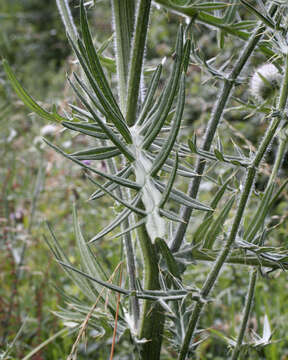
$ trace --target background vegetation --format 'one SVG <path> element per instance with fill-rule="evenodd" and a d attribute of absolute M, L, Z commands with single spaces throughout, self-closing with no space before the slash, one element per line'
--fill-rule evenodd
<path fill-rule="evenodd" d="M 106 223 L 112 202 L 105 197 L 98 203 L 86 202 L 93 190 L 82 170 L 66 161 L 52 150 L 43 145 L 41 135 L 55 139 L 66 149 L 86 141 L 84 137 L 71 138 L 57 126 L 45 123 L 36 115 L 29 113 L 10 88 L 0 68 L 0 261 L 0 348 L 4 358 L 21 359 L 65 359 L 70 352 L 77 335 L 65 330 L 65 322 L 53 313 L 66 306 L 64 297 L 59 290 L 82 297 L 53 259 L 42 237 L 47 234 L 46 219 L 52 224 L 72 262 L 77 262 L 76 242 L 72 224 L 72 203 L 77 202 L 83 232 L 89 238 Z M 29 93 L 42 101 L 43 105 L 54 103 L 64 112 L 68 103 L 73 101 L 73 95 L 67 87 L 66 73 L 70 73 L 75 65 L 54 0 L 45 1 L 27 0 L 0 1 L 0 19 L 1 27 L 0 42 L 1 56 L 5 56 L 17 71 L 17 76 Z M 227 359 L 227 345 L 221 335 L 236 336 L 248 284 L 248 274 L 237 266 L 231 265 L 228 272 L 225 268 L 217 287 L 222 289 L 213 305 L 208 305 L 205 316 L 201 321 L 200 328 L 209 328 L 206 339 L 197 349 L 197 359 Z M 257 281 L 255 303 L 249 324 L 249 332 L 262 333 L 264 315 L 268 316 L 275 341 L 261 350 L 251 350 L 248 359 L 288 359 L 288 292 L 286 273 L 276 271 L 269 275 L 265 274 Z M 189 138 L 195 130 L 200 138 L 203 134 L 210 112 L 218 95 L 219 84 L 209 81 L 209 75 L 196 64 L 190 66 L 185 115 L 185 126 L 182 132 L 183 138 Z M 153 8 L 147 53 L 150 67 L 157 64 L 160 58 L 172 56 L 179 18 L 161 9 Z M 224 147 L 229 150 L 232 146 L 230 138 L 243 147 L 253 147 L 263 135 L 267 125 L 260 122 L 259 117 L 247 117 L 245 112 L 235 111 L 225 115 L 222 127 L 228 137 L 222 137 Z M 88 329 L 88 336 L 80 342 L 78 359 L 107 359 L 112 339 L 112 328 L 107 328 L 105 337 L 101 339 L 95 330 Z M 108 1 L 96 1 L 89 14 L 98 45 L 110 38 L 112 33 L 110 17 L 110 6 Z M 270 225 L 279 224 L 274 232 L 273 244 L 287 249 L 287 190 L 274 207 Z M 217 56 L 219 49 L 217 33 L 197 24 L 196 32 L 200 46 L 207 58 Z M 98 255 L 104 254 L 107 260 L 106 269 L 114 269 L 120 261 L 121 246 L 117 239 L 109 241 L 101 240 L 96 249 Z M 235 58 L 243 46 L 241 41 L 227 37 L 224 48 L 217 60 L 220 64 L 232 53 Z M 274 143 L 263 165 L 263 175 L 257 179 L 255 191 L 260 192 L 264 188 L 274 160 Z M 206 265 L 192 266 L 189 273 L 200 285 L 206 275 Z M 216 190 L 210 183 L 202 182 L 201 197 L 204 201 L 211 198 Z M 117 347 L 115 359 L 129 358 L 125 337 Z M 266 58 L 258 53 L 251 60 L 250 67 L 255 67 L 264 62 Z M 47 345 L 32 355 L 31 351 L 48 339 Z M 280 174 L 282 178 L 287 177 L 287 158 Z M 77 2 L 71 1 L 71 7 L 78 18 Z M 163 355 L 166 360 L 176 356 L 172 350 Z M 239 96 L 247 86 L 247 82 L 237 88 Z M 249 19 L 254 17 L 249 14 L 243 13 Z M 201 219 L 195 216 L 195 223 Z"/>

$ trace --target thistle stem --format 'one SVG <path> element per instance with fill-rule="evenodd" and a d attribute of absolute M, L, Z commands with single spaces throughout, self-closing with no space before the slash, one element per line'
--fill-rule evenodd
<path fill-rule="evenodd" d="M 249 197 L 251 190 L 253 187 L 258 167 L 265 154 L 266 151 L 274 137 L 274 136 L 283 117 L 280 116 L 273 119 L 269 126 L 256 154 L 251 166 L 248 168 L 245 182 L 242 194 L 241 194 L 239 203 L 230 233 L 223 248 L 214 264 L 213 265 L 201 291 L 202 298 L 206 299 L 213 287 L 235 241 Z M 195 330 L 202 310 L 204 306 L 204 302 L 198 302 L 195 306 L 192 314 L 179 356 L 178 360 L 184 360 L 188 351 L 191 339 L 193 336 Z M 278 109 L 282 115 L 282 113 L 286 105 L 288 92 L 288 53 L 285 60 L 285 72 L 281 87 L 278 105 Z"/>
<path fill-rule="evenodd" d="M 141 325 L 140 327 L 139 338 L 148 340 L 141 346 L 141 360 L 159 360 L 160 356 L 165 318 L 163 311 L 159 303 L 145 300 L 143 304 Z M 145 290 L 160 290 L 159 277 L 158 260 L 155 246 L 151 241 L 147 232 L 145 226 L 141 226 L 138 231 L 138 237 L 142 252 L 145 273 L 144 286 Z"/>
<path fill-rule="evenodd" d="M 248 321 L 252 306 L 254 296 L 255 288 L 257 277 L 257 268 L 255 268 L 251 270 L 249 283 L 248 289 L 248 293 L 246 298 L 242 321 L 239 333 L 237 338 L 236 345 L 234 348 L 232 355 L 231 360 L 237 360 L 240 352 L 244 336 L 247 326 Z"/>
<path fill-rule="evenodd" d="M 224 81 L 221 92 L 208 124 L 204 137 L 204 141 L 202 146 L 202 150 L 209 151 L 212 143 L 219 123 L 222 117 L 223 112 L 228 101 L 230 94 L 239 75 L 262 36 L 265 29 L 265 26 L 261 24 L 257 28 L 252 35 L 249 41 L 246 45 L 242 53 L 236 62 L 231 72 Z M 187 207 L 182 207 L 181 216 L 184 221 L 178 225 L 171 245 L 171 249 L 173 252 L 178 251 L 183 241 L 192 212 L 192 209 Z M 198 158 L 196 165 L 196 172 L 199 176 L 195 177 L 191 182 L 188 189 L 188 195 L 194 199 L 197 197 L 200 185 L 206 164 L 205 160 Z M 277 6 L 272 4 L 270 12 L 272 16 L 275 13 Z"/>
<path fill-rule="evenodd" d="M 236 345 L 233 351 L 231 360 L 237 360 L 240 353 L 241 347 L 243 340 L 249 317 L 251 311 L 252 303 L 254 296 L 255 289 L 257 277 L 257 269 L 254 268 L 250 274 L 250 280 L 248 290 L 248 294 L 245 302 L 244 313 L 239 333 L 237 339 Z M 285 134 L 281 134 L 280 141 L 275 161 L 272 172 L 270 176 L 269 181 L 267 187 L 268 187 L 274 182 L 276 178 L 284 156 L 286 147 L 287 139 Z M 286 106 L 287 98 L 288 70 L 287 72 L 288 62 L 288 53 L 286 56 L 286 70 L 284 79 L 282 83 L 278 107 L 281 113 Z"/>
<path fill-rule="evenodd" d="M 287 139 L 285 134 L 281 135 L 280 133 L 280 137 L 278 149 L 274 164 L 271 175 L 268 182 L 267 187 L 271 185 L 275 180 L 277 176 L 279 170 L 281 166 L 285 153 L 287 145 Z"/>

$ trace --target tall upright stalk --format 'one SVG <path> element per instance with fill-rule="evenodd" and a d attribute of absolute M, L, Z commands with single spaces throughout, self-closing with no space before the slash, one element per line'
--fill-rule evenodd
<path fill-rule="evenodd" d="M 256 284 L 257 278 L 257 268 L 255 268 L 250 271 L 250 277 L 247 296 L 246 298 L 240 330 L 237 337 L 236 344 L 233 350 L 231 360 L 237 360 L 240 352 L 248 322 L 250 313 L 251 313 Z M 285 133 L 285 129 L 282 129 L 282 132 L 279 137 L 280 139 L 277 153 L 273 168 L 266 188 L 270 188 L 270 185 L 274 183 L 284 157 L 287 144 L 287 137 Z M 280 96 L 279 100 L 279 104 L 278 106 L 280 111 L 283 111 L 285 107 L 287 99 L 287 89 L 282 89 L 285 84 L 285 79 L 282 86 L 281 98 Z"/>
<path fill-rule="evenodd" d="M 248 292 L 246 298 L 243 314 L 243 318 L 241 324 L 240 330 L 238 334 L 236 342 L 236 346 L 234 347 L 232 355 L 231 360 L 237 360 L 241 349 L 241 345 L 243 341 L 249 318 L 251 311 L 254 296 L 257 277 L 257 266 L 250 271 L 250 277 L 249 281 Z"/>
<path fill-rule="evenodd" d="M 225 79 L 217 102 L 213 111 L 205 132 L 202 150 L 209 151 L 211 146 L 219 123 L 222 117 L 223 112 L 228 101 L 229 97 L 238 77 L 253 51 L 260 40 L 265 29 L 265 25 L 261 23 L 254 32 L 245 47 L 242 53 L 239 57 L 229 75 Z M 184 221 L 177 226 L 171 246 L 171 250 L 175 252 L 179 249 L 183 241 L 192 213 L 192 209 L 188 207 L 183 207 L 182 209 L 181 216 Z M 188 189 L 188 195 L 194 199 L 197 197 L 200 185 L 206 164 L 205 159 L 198 158 L 196 165 L 196 172 L 199 176 L 193 178 Z M 274 3 L 269 11 L 272 16 L 275 12 L 277 7 Z"/>
<path fill-rule="evenodd" d="M 134 125 L 136 119 L 144 54 L 150 12 L 151 0 L 139 0 L 137 9 L 135 29 L 133 35 L 133 41 L 130 47 L 129 58 L 127 60 L 128 42 L 129 40 L 125 31 L 125 18 L 123 10 L 119 0 L 113 0 L 115 29 L 116 33 L 116 37 L 117 57 L 119 58 L 117 67 L 119 83 L 119 97 L 121 100 L 121 109 L 126 115 L 126 121 L 129 126 Z M 160 356 L 164 323 L 164 316 L 161 311 L 161 306 L 145 299 L 141 311 L 141 321 L 138 333 L 139 338 L 144 342 L 141 347 L 141 359 L 157 360 Z M 137 230 L 137 234 L 142 252 L 144 267 L 144 288 L 147 290 L 155 290 L 160 289 L 158 274 L 159 273 L 157 255 L 156 249 L 143 225 Z M 131 239 L 126 244 L 127 250 L 133 251 Z M 127 2 L 123 5 L 128 6 Z M 131 2 L 128 1 L 131 7 Z"/>
<path fill-rule="evenodd" d="M 286 105 L 288 92 L 288 55 L 286 55 L 285 64 L 285 71 L 281 87 L 279 100 L 278 103 L 278 109 L 281 114 L 273 119 L 268 118 L 271 122 L 261 143 L 253 161 L 247 172 L 244 186 L 236 212 L 230 233 L 220 254 L 209 273 L 203 286 L 201 292 L 202 298 L 206 299 L 213 287 L 235 241 L 241 223 L 243 218 L 244 211 L 248 202 L 249 196 L 254 184 L 258 166 L 263 158 L 267 149 L 272 141 L 282 119 L 284 109 Z M 190 343 L 197 325 L 201 312 L 204 306 L 205 302 L 198 301 L 193 310 L 188 326 L 178 360 L 184 360 L 186 357 Z"/>
<path fill-rule="evenodd" d="M 145 300 L 143 304 L 141 322 L 139 334 L 139 338 L 144 341 L 146 340 L 141 347 L 141 360 L 158 360 L 160 357 L 161 348 L 164 323 L 165 316 L 164 318 L 163 310 L 159 304 L 148 300 Z M 142 251 L 145 273 L 144 285 L 145 289 L 154 290 L 160 289 L 159 278 L 158 274 L 159 274 L 157 254 L 155 246 L 151 241 L 149 236 L 144 226 L 141 226 L 138 232 L 138 236 Z"/>
<path fill-rule="evenodd" d="M 118 94 L 120 101 L 120 108 L 123 114 L 126 110 L 128 73 L 131 50 L 131 45 L 133 36 L 135 20 L 136 2 L 135 0 L 112 0 L 113 20 L 115 39 L 116 50 L 115 52 L 117 69 L 118 85 Z M 129 276 L 129 286 L 131 290 L 136 290 L 136 269 L 135 256 L 130 232 L 123 235 L 124 245 L 124 249 L 126 254 L 127 264 L 127 268 Z M 140 315 L 139 301 L 134 295 L 131 299 L 131 306 L 134 328 L 137 329 Z M 114 174 L 117 168 L 114 160 L 108 160 L 108 165 Z M 123 231 L 129 227 L 129 219 L 126 219 L 121 225 L 121 230 Z M 120 198 L 123 198 L 122 190 L 118 187 L 117 194 Z M 129 197 L 129 189 L 124 189 L 128 197 Z"/>

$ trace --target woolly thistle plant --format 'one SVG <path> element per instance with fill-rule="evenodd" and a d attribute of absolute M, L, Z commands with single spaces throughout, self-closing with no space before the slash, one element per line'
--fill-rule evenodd
<path fill-rule="evenodd" d="M 269 56 L 273 55 L 272 47 L 264 41 L 258 49 L 259 40 L 271 38 L 270 30 L 274 33 L 273 46 L 287 42 L 285 16 L 287 8 L 278 2 L 258 3 L 262 11 L 244 1 L 240 1 L 257 19 L 250 22 L 241 19 L 238 2 L 190 2 L 163 0 L 154 2 L 191 19 L 188 26 L 179 25 L 170 75 L 165 81 L 164 89 L 159 93 L 163 64 L 154 69 L 143 100 L 139 94 L 145 71 L 144 57 L 151 7 L 151 0 L 112 0 L 118 92 L 113 90 L 105 67 L 105 57 L 95 48 L 83 0 L 80 4 L 81 37 L 71 17 L 67 0 L 57 0 L 70 43 L 83 74 L 74 73 L 69 82 L 80 103 L 71 104 L 71 114 L 59 115 L 55 109 L 50 112 L 39 106 L 20 85 L 7 62 L 3 61 L 5 71 L 15 90 L 28 107 L 44 119 L 60 122 L 64 128 L 86 136 L 93 141 L 93 146 L 68 153 L 46 140 L 47 144 L 66 158 L 92 173 L 103 178 L 103 183 L 91 175 L 87 176 L 97 188 L 89 199 L 96 200 L 107 194 L 122 208 L 106 227 L 87 241 L 82 234 L 76 211 L 74 209 L 74 227 L 81 258 L 81 266 L 71 265 L 49 224 L 52 239 L 48 245 L 69 277 L 85 295 L 87 304 L 69 295 L 65 295 L 71 310 L 57 313 L 67 321 L 82 324 L 70 357 L 74 356 L 79 342 L 88 323 L 105 339 L 105 334 L 114 329 L 111 358 L 115 343 L 128 333 L 129 349 L 122 358 L 137 358 L 153 360 L 177 357 L 182 360 L 192 357 L 200 343 L 206 339 L 198 329 L 200 316 L 205 316 L 205 305 L 211 302 L 213 307 L 212 291 L 225 264 L 237 264 L 251 268 L 250 281 L 239 331 L 237 338 L 224 337 L 232 350 L 232 360 L 248 349 L 266 346 L 270 341 L 271 334 L 247 342 L 244 337 L 253 301 L 259 266 L 269 269 L 287 268 L 287 252 L 280 253 L 276 247 L 265 247 L 264 243 L 272 231 L 266 224 L 266 219 L 287 182 L 276 189 L 275 182 L 286 148 L 287 141 L 284 130 L 288 83 L 288 55 L 284 52 L 278 54 L 278 64 L 284 69 L 281 75 L 274 65 L 265 65 L 257 70 L 251 81 L 254 96 L 265 101 L 269 93 L 271 80 L 273 92 L 278 90 L 276 107 L 264 108 L 268 126 L 259 147 L 248 156 L 236 145 L 234 153 L 226 154 L 219 138 L 215 137 L 227 106 L 231 100 L 235 85 L 241 83 L 240 73 L 256 49 Z M 189 138 L 188 145 L 179 138 L 184 113 L 187 72 L 191 63 L 196 64 L 221 84 L 219 93 L 202 139 Z M 205 58 L 193 33 L 194 21 L 217 28 L 220 50 L 226 45 L 224 39 L 231 34 L 243 40 L 244 48 L 235 61 L 220 67 Z M 93 248 L 98 241 L 109 235 L 123 241 L 128 285 L 119 275 L 119 282 L 113 283 L 113 274 L 108 276 Z M 261 197 L 251 192 L 267 149 L 281 132 L 276 159 L 267 185 Z M 206 203 L 197 199 L 202 179 L 216 186 L 216 195 Z M 94 164 L 98 161 L 106 161 L 108 172 L 101 171 Z M 189 183 L 187 193 L 179 189 L 179 178 Z M 207 172 L 207 165 L 223 169 L 221 176 L 217 171 Z M 199 280 L 188 275 L 191 269 L 198 269 Z M 197 217 L 201 223 L 192 221 L 194 209 L 198 211 Z M 105 288 L 111 291 L 108 302 L 104 293 Z M 246 108 L 255 111 L 258 104 Z M 196 158 L 195 164 L 189 160 L 191 155 Z M 210 267 L 200 267 L 204 260 Z M 253 207 L 253 217 L 249 209 L 250 203 Z M 193 229 L 187 228 L 191 220 Z M 251 22 L 255 30 L 250 32 Z"/>

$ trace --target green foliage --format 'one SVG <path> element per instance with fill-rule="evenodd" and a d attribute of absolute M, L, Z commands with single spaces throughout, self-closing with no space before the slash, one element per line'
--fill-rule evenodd
<path fill-rule="evenodd" d="M 116 51 L 112 47 L 109 39 L 100 46 L 95 40 L 86 15 L 90 5 L 80 1 L 79 33 L 69 14 L 69 3 L 65 0 L 57 0 L 58 5 L 77 64 L 67 77 L 72 92 L 66 106 L 49 112 L 30 96 L 18 80 L 7 60 L 3 60 L 3 69 L 14 90 L 27 107 L 42 119 L 55 122 L 67 131 L 57 136 L 54 130 L 44 138 L 46 150 L 54 160 L 45 159 L 45 164 L 61 164 L 53 173 L 59 178 L 62 193 L 72 186 L 75 199 L 72 223 L 67 215 L 71 198 L 52 198 L 47 208 L 43 192 L 44 180 L 43 150 L 39 147 L 40 163 L 29 208 L 29 216 L 21 220 L 21 231 L 32 237 L 39 237 L 45 231 L 33 227 L 37 209 L 41 208 L 48 221 L 49 236 L 44 235 L 47 244 L 61 269 L 48 268 L 36 286 L 36 304 L 32 304 L 28 324 L 38 321 L 37 329 L 23 324 L 15 338 L 7 327 L 14 325 L 14 306 L 21 316 L 21 306 L 15 302 L 27 303 L 30 295 L 29 286 L 20 287 L 24 264 L 30 264 L 26 251 L 31 250 L 27 240 L 17 249 L 19 242 L 11 230 L 10 197 L 18 201 L 18 193 L 14 194 L 9 169 L 3 178 L 4 220 L 8 228 L 3 233 L 3 248 L 11 254 L 11 261 L 4 270 L 11 271 L 12 300 L 3 300 L 6 307 L 2 321 L 7 330 L 2 333 L 3 357 L 13 353 L 30 358 L 46 347 L 51 359 L 66 356 L 108 358 L 111 343 L 115 344 L 114 358 L 169 359 L 206 358 L 260 358 L 276 359 L 288 352 L 285 340 L 285 322 L 273 333 L 277 320 L 286 316 L 283 309 L 286 299 L 281 290 L 284 275 L 267 282 L 269 272 L 279 273 L 288 267 L 288 251 L 283 238 L 287 210 L 286 201 L 286 180 L 282 181 L 280 170 L 287 146 L 286 110 L 288 82 L 287 7 L 276 1 L 267 4 L 257 0 L 256 7 L 245 1 L 206 2 L 194 1 L 155 1 L 168 9 L 191 18 L 188 25 L 179 24 L 179 15 L 170 15 L 178 28 L 172 52 L 169 48 L 168 62 L 144 58 L 150 15 L 159 14 L 160 23 L 166 23 L 167 11 L 152 9 L 150 0 L 140 0 L 137 8 L 128 0 L 123 1 L 123 8 L 114 0 L 112 14 Z M 279 77 L 281 86 L 265 104 L 248 91 L 245 71 L 253 73 L 250 57 L 262 53 L 282 71 Z M 65 303 L 46 303 L 43 311 L 43 288 L 48 274 L 55 278 L 56 291 Z M 61 319 L 64 329 L 59 330 L 59 325 L 46 329 L 44 319 L 50 324 L 51 320 L 45 313 L 48 306 Z M 37 344 L 30 339 L 25 349 L 19 345 L 19 339 L 29 337 L 29 331 L 38 333 L 39 340 Z M 204 105 L 200 116 L 194 116 L 188 121 L 196 101 Z M 42 272 L 47 256 L 37 249 L 39 266 Z M 245 136 L 249 123 L 254 125 L 252 144 Z M 275 287 L 275 298 L 264 298 L 268 286 Z M 88 181 L 86 189 L 79 193 L 79 177 Z M 266 154 L 272 146 L 275 159 L 272 164 Z M 6 140 L 4 155 L 15 151 Z M 31 191 L 27 158 L 26 187 Z M 85 352 L 81 341 L 86 332 L 88 346 Z M 61 224 L 61 231 L 54 231 L 51 222 Z M 255 324 L 255 331 L 247 333 L 249 322 Z M 8 96 L 2 109 L 11 108 Z M 60 177 L 62 165 L 69 176 Z M 278 302 L 281 312 L 275 311 L 274 302 Z M 66 332 L 65 327 L 69 329 L 69 337 L 62 337 Z M 47 341 L 40 341 L 41 330 Z M 264 179 L 262 190 L 256 185 Z M 74 239 L 78 249 L 73 254 Z M 49 199 L 49 185 L 45 191 Z M 277 349 L 273 341 L 280 341 Z M 236 121 L 231 114 L 236 111 Z M 84 199 L 89 198 L 90 206 Z"/>

